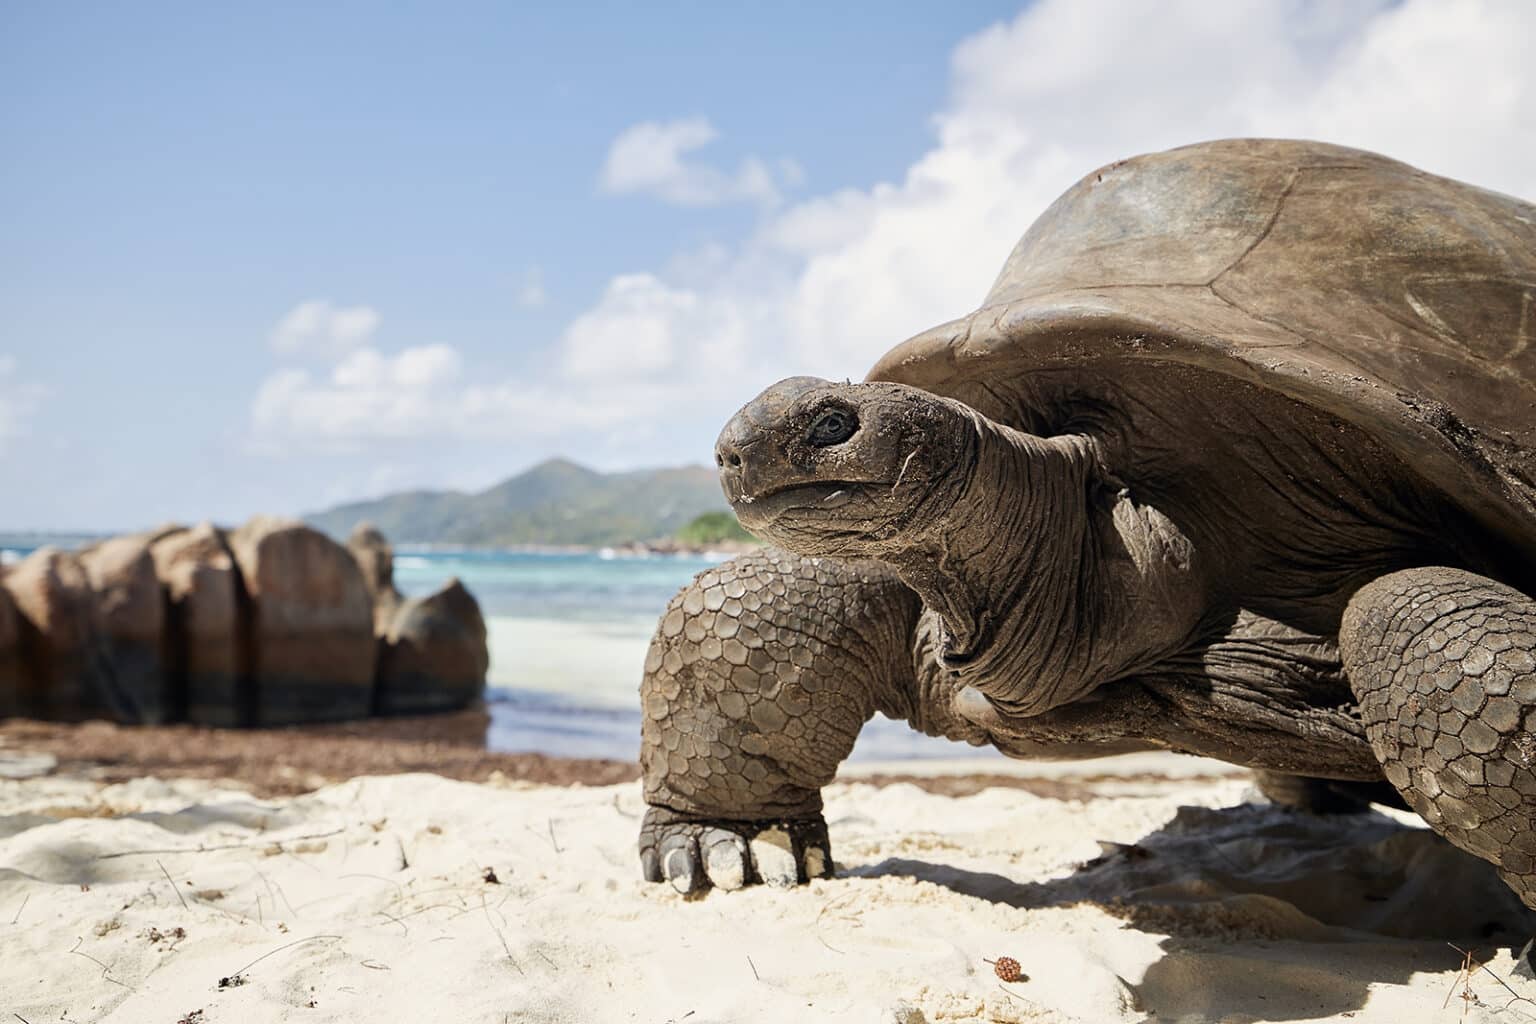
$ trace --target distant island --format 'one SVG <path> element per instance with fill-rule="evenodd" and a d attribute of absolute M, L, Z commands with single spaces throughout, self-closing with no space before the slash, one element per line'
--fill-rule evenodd
<path fill-rule="evenodd" d="M 664 550 L 738 546 L 755 543 L 727 509 L 714 469 L 696 466 L 604 473 L 555 457 L 479 493 L 417 490 L 339 506 L 304 516 L 306 522 L 336 537 L 345 538 L 359 522 L 371 522 L 397 544 L 449 544 L 483 547 L 650 547 Z"/>

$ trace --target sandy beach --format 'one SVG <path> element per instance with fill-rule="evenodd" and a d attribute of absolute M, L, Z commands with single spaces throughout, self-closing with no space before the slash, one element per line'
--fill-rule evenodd
<path fill-rule="evenodd" d="M 1536 928 L 1490 871 L 1402 817 L 1379 813 L 1319 820 L 1249 803 L 1246 774 L 1217 763 L 1152 755 L 1066 765 L 966 762 L 860 766 L 825 794 L 838 877 L 788 891 L 764 888 L 692 898 L 639 880 L 633 845 L 642 805 L 637 785 L 524 780 L 494 769 L 476 783 L 422 773 L 365 776 L 290 796 L 234 778 L 167 777 L 118 780 L 25 743 L 12 725 L 1 746 L 0 858 L 0 1016 L 27 1021 L 195 1022 L 334 1021 L 746 1022 L 1281 1021 L 1518 1021 L 1536 1018 L 1536 985 L 1513 976 L 1509 945 Z M 1013 957 L 1026 977 L 1005 984 L 987 961 Z M 1487 967 L 1464 972 L 1462 952 L 1468 950 Z"/>

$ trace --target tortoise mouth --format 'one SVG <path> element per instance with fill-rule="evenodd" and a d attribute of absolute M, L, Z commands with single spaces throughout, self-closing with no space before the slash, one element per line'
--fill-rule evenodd
<path fill-rule="evenodd" d="M 817 481 L 773 488 L 760 494 L 739 496 L 731 504 L 739 516 L 767 523 L 787 515 L 799 518 L 840 518 L 833 514 L 860 499 L 868 499 L 876 489 L 889 490 L 889 485 L 879 481 Z"/>

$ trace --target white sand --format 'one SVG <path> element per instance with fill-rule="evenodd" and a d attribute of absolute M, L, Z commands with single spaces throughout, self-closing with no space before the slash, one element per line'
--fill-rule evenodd
<path fill-rule="evenodd" d="M 421 775 L 356 780 L 292 800 L 262 801 L 208 783 L 143 781 L 116 786 L 49 778 L 0 782 L 0 1021 L 54 1022 L 513 1021 L 727 1024 L 731 1022 L 1230 1021 L 1510 1021 L 1536 1018 L 1536 1004 L 1518 1004 L 1486 973 L 1472 976 L 1468 1009 L 1449 940 L 1473 932 L 1509 900 L 1491 873 L 1423 832 L 1380 817 L 1319 824 L 1265 808 L 1210 811 L 1240 801 L 1246 781 L 1202 771 L 1149 781 L 1145 758 L 1108 780 L 1102 763 L 1049 773 L 1096 789 L 1086 800 L 1062 801 L 999 788 L 956 800 L 905 786 L 836 785 L 826 795 L 839 877 L 790 891 L 757 889 L 690 900 L 639 880 L 633 846 L 641 805 L 636 785 L 596 789 L 469 785 Z M 1030 979 L 1004 986 L 983 959 L 1014 956 Z M 1101 841 L 1141 844 L 1081 871 Z M 1512 968 L 1507 949 L 1489 964 L 1501 976 Z M 1536 985 L 1512 979 L 1521 994 L 1536 997 Z"/>

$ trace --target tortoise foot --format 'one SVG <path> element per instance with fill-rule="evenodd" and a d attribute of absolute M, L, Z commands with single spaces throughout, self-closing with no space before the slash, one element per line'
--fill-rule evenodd
<path fill-rule="evenodd" d="M 833 868 L 825 820 L 819 815 L 810 818 L 743 821 L 689 817 L 654 805 L 648 809 L 641 827 L 639 849 L 644 878 L 652 883 L 666 881 L 683 894 L 700 893 L 712 887 L 732 891 L 758 882 L 785 887 L 832 875 Z"/>

